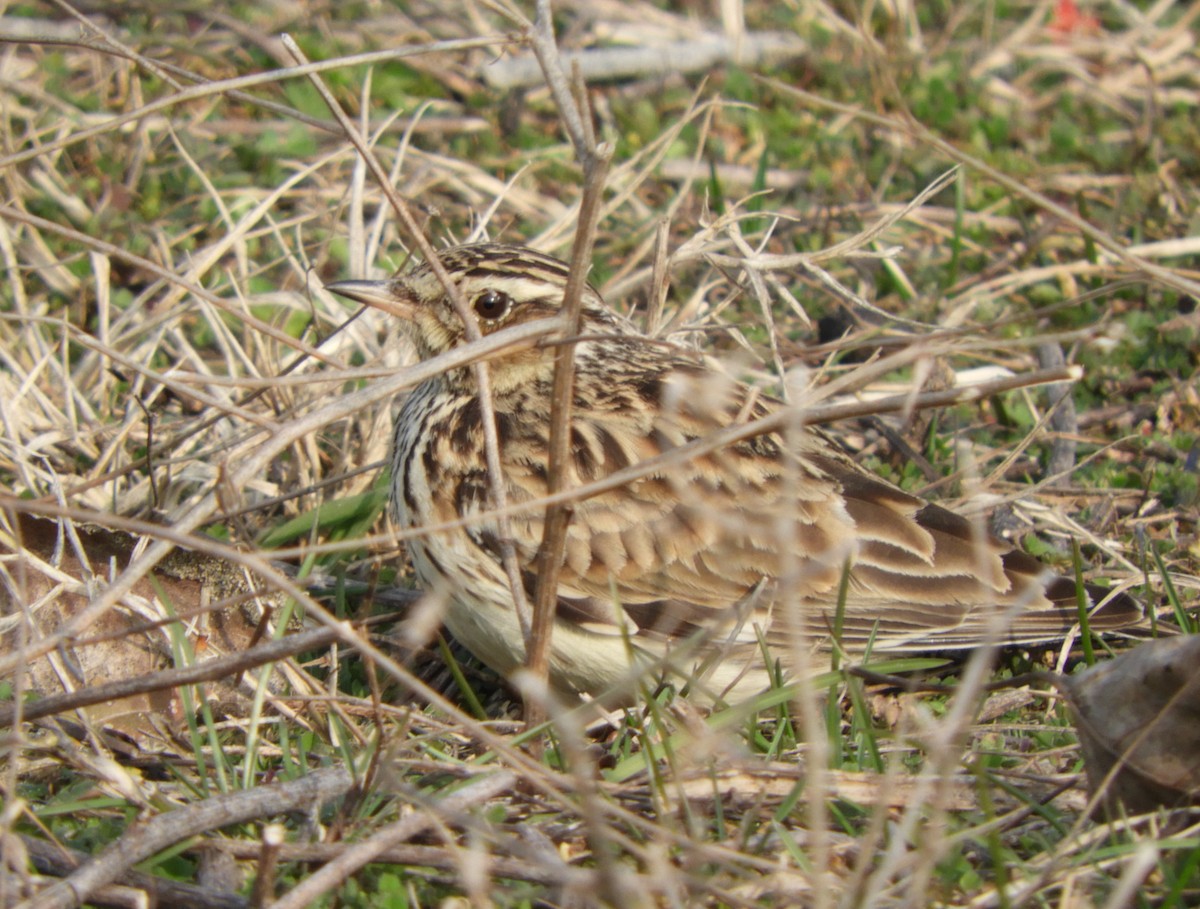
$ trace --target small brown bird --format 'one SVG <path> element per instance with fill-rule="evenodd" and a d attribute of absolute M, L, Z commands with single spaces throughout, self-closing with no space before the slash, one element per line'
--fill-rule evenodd
<path fill-rule="evenodd" d="M 1079 618 L 1075 583 L 982 531 L 976 524 L 869 475 L 822 432 L 797 425 L 696 454 L 574 503 L 560 576 L 550 667 L 551 680 L 558 693 L 628 696 L 638 672 L 655 672 L 711 699 L 738 700 L 769 687 L 772 663 L 821 669 L 820 651 L 833 647 L 839 596 L 844 600 L 836 645 L 850 654 L 964 650 L 987 643 L 1036 644 L 1061 640 Z M 505 675 L 524 663 L 524 646 L 491 510 L 478 389 L 471 368 L 454 368 L 420 384 L 404 402 L 396 428 L 393 455 L 393 502 L 400 525 L 412 529 L 466 518 L 466 527 L 418 536 L 408 543 L 421 586 L 447 596 L 446 626 L 484 662 Z M 568 486 L 588 484 L 727 428 L 778 411 L 783 405 L 728 377 L 713 364 L 641 334 L 587 286 L 577 351 Z M 491 390 L 508 504 L 526 507 L 511 519 L 511 533 L 527 591 L 533 597 L 535 554 L 542 540 L 554 361 L 553 345 L 520 348 L 489 362 Z M 476 316 L 482 334 L 560 313 L 568 273 L 566 264 L 525 247 L 489 244 L 446 249 L 438 257 Z M 400 313 L 422 360 L 443 354 L 465 342 L 464 326 L 442 285 L 427 264 L 388 280 L 332 283 L 330 291 Z M 1092 629 L 1109 630 L 1139 622 L 1142 612 L 1132 597 L 1089 586 L 1091 601 L 1107 600 L 1091 617 Z"/>

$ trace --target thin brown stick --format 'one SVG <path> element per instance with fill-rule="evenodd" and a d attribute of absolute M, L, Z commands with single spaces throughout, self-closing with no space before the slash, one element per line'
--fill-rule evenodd
<path fill-rule="evenodd" d="M 536 0 L 536 21 L 531 25 L 526 21 L 527 36 L 555 103 L 565 130 L 568 134 L 586 177 L 596 165 L 597 149 L 589 125 L 584 119 L 591 114 L 584 106 L 577 103 L 554 34 L 552 10 L 550 0 Z"/>
<path fill-rule="evenodd" d="M 551 861 L 532 862 L 518 858 L 492 854 L 487 859 L 489 869 L 498 877 L 552 885 L 573 883 L 580 887 L 587 887 L 595 874 L 591 870 L 566 864 L 555 853 Z M 376 856 L 374 861 L 389 864 L 427 867 L 453 871 L 461 867 L 462 859 L 451 850 L 440 846 L 404 844 L 391 846 Z M 284 843 L 279 850 L 279 861 L 292 863 L 323 864 L 334 860 L 347 850 L 352 844 L 344 843 Z M 243 861 L 256 859 L 260 851 L 260 844 L 236 840 L 226 840 L 219 843 L 218 848 Z"/>
<path fill-rule="evenodd" d="M 647 336 L 658 337 L 662 323 L 662 318 L 670 286 L 669 259 L 670 222 L 666 217 L 658 222 L 655 232 L 649 293 L 649 302 L 645 325 Z"/>
<path fill-rule="evenodd" d="M 376 832 L 365 842 L 353 845 L 308 877 L 282 897 L 269 905 L 270 909 L 302 909 L 313 904 L 320 896 L 349 879 L 358 869 L 375 860 L 389 849 L 425 831 L 439 819 L 453 822 L 471 807 L 496 797 L 513 788 L 518 777 L 509 771 L 499 771 L 476 779 L 448 795 L 430 802 L 424 811 L 412 814 Z"/>
<path fill-rule="evenodd" d="M 247 909 L 249 902 L 238 893 L 217 891 L 210 887 L 171 880 L 142 872 L 131 870 L 122 875 L 123 884 L 148 894 L 157 906 L 175 909 Z M 28 855 L 32 866 L 39 874 L 56 877 L 66 877 L 88 862 L 89 856 L 85 853 L 26 834 L 15 834 Z"/>
<path fill-rule="evenodd" d="M 537 681 L 546 682 L 557 597 L 557 582 L 570 516 L 569 503 L 558 503 L 547 507 L 543 537 L 537 555 L 537 577 L 531 633 L 526 642 L 527 666 Z M 593 160 L 595 164 L 586 175 L 572 254 L 572 262 L 564 295 L 567 323 L 565 330 L 568 339 L 578 335 L 581 323 L 583 294 L 603 196 L 604 180 L 612 149 L 602 144 Z M 575 372 L 575 343 L 562 343 L 556 349 L 550 420 L 547 490 L 551 495 L 565 487 L 567 467 L 570 462 L 570 428 Z M 543 719 L 534 699 L 526 702 L 526 719 L 532 725 L 539 725 Z"/>
<path fill-rule="evenodd" d="M 271 642 L 192 665 L 167 669 L 148 675 L 126 679 L 97 686 L 87 686 L 72 692 L 44 697 L 24 704 L 20 712 L 21 721 L 31 721 L 104 702 L 167 689 L 221 679 L 313 649 L 327 646 L 341 639 L 341 631 L 323 627 L 289 634 Z M 10 726 L 17 717 L 13 704 L 0 702 L 0 726 Z"/>
<path fill-rule="evenodd" d="M 576 69 L 573 80 L 569 82 L 555 38 L 550 0 L 536 0 L 536 21 L 531 25 L 514 9 L 510 11 L 523 25 L 583 171 L 584 182 L 562 308 L 566 315 L 565 335 L 568 340 L 579 335 L 583 299 L 594 242 L 603 205 L 604 184 L 612 154 L 611 146 L 596 143 L 584 81 Z M 547 681 L 557 597 L 557 581 L 571 513 L 569 502 L 548 505 L 545 517 L 543 536 L 536 556 L 537 576 L 532 620 L 525 636 L 526 665 L 540 689 Z M 552 494 L 564 488 L 570 455 L 570 429 L 575 369 L 575 343 L 563 343 L 556 349 L 550 420 L 547 491 Z M 530 726 L 540 725 L 545 718 L 543 697 L 525 698 L 525 719 Z"/>
<path fill-rule="evenodd" d="M 997 394 L 1022 388 L 1046 384 L 1078 381 L 1083 375 L 1082 367 L 1073 365 L 1036 370 L 1016 375 L 999 378 L 973 385 L 917 394 L 898 394 L 875 400 L 815 407 L 804 411 L 803 422 L 810 425 L 819 425 L 869 415 L 946 406 L 951 404 L 975 401 Z"/>
<path fill-rule="evenodd" d="M 349 793 L 356 783 L 350 771 L 339 768 L 316 770 L 294 781 L 257 786 L 253 789 L 209 798 L 198 804 L 176 809 L 130 826 L 120 838 L 68 877 L 18 905 L 14 909 L 70 909 L 86 901 L 90 894 L 126 874 L 133 866 L 166 848 L 193 836 L 223 827 L 314 805 L 319 805 Z"/>
<path fill-rule="evenodd" d="M 285 839 L 286 831 L 282 825 L 273 823 L 264 828 L 257 856 L 258 869 L 251 895 L 250 902 L 252 909 L 259 909 L 269 901 L 275 889 L 276 871 L 280 857 L 280 851 Z"/>

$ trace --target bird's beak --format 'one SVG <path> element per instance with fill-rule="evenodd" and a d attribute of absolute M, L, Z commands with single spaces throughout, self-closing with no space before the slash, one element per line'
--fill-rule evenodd
<path fill-rule="evenodd" d="M 333 293 L 398 316 L 405 318 L 411 317 L 411 309 L 405 305 L 405 301 L 394 292 L 390 281 L 354 280 L 344 280 L 325 285 L 325 289 Z"/>

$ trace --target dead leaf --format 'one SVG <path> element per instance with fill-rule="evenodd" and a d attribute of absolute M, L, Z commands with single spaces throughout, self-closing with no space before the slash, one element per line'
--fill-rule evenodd
<path fill-rule="evenodd" d="M 214 609 L 210 606 L 248 587 L 236 567 L 196 552 L 177 551 L 135 586 L 130 596 L 88 628 L 86 635 L 24 665 L 23 690 L 45 696 L 151 674 L 172 665 L 168 627 L 172 613 L 179 618 L 198 658 L 243 650 L 249 645 L 257 625 L 248 614 L 238 607 Z M 125 569 L 138 538 L 103 527 L 75 524 L 71 534 L 63 534 L 57 522 L 20 514 L 12 525 L 0 526 L 0 556 L 6 557 L 7 582 L 0 586 L 0 656 L 11 654 L 69 622 L 115 574 Z M 89 708 L 90 718 L 136 736 L 150 715 L 171 718 L 174 707 L 170 692 L 152 692 Z"/>
<path fill-rule="evenodd" d="M 1103 787 L 1106 807 L 1112 812 L 1119 800 L 1127 811 L 1137 813 L 1200 804 L 1200 634 L 1151 640 L 1116 658 L 1063 680 L 1076 720 L 1090 788 L 1093 793 Z"/>

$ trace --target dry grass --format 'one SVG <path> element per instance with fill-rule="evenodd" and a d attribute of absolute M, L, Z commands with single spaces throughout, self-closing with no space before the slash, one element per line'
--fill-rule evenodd
<path fill-rule="evenodd" d="M 1 20 L 0 175 L 0 466 L 5 544 L 0 677 L 19 701 L 35 662 L 68 693 L 241 652 L 303 620 L 333 631 L 269 672 L 247 662 L 142 702 L 67 711 L 12 725 L 3 743 L 0 905 L 75 905 L 80 899 L 29 875 L 24 852 L 54 841 L 96 856 L 88 886 L 125 882 L 134 864 L 227 895 L 275 875 L 280 906 L 526 905 L 1105 906 L 1195 904 L 1196 831 L 1164 839 L 1153 816 L 1110 825 L 1087 821 L 1076 747 L 1061 703 L 1046 693 L 982 694 L 987 679 L 1029 668 L 1026 656 L 974 660 L 957 673 L 959 696 L 905 694 L 842 676 L 804 688 L 794 706 L 700 718 L 684 704 L 654 704 L 600 731 L 558 716 L 542 760 L 531 757 L 494 679 L 460 667 L 477 700 L 444 677 L 437 649 L 404 656 L 336 620 L 384 610 L 404 583 L 402 543 L 387 525 L 376 471 L 386 460 L 395 396 L 418 379 L 392 316 L 347 310 L 321 283 L 390 272 L 415 244 L 308 80 L 314 71 L 356 123 L 434 246 L 486 235 L 569 256 L 582 200 L 580 169 L 547 90 L 501 94 L 486 79 L 495 58 L 521 54 L 514 21 L 484 5 L 298 4 L 208 12 L 129 7 L 79 23 L 66 7 L 32 4 Z M 724 27 L 795 32 L 809 45 L 801 59 L 697 75 L 626 78 L 592 87 L 596 131 L 614 150 L 596 220 L 593 278 L 609 300 L 653 327 L 726 356 L 777 390 L 803 376 L 842 392 L 831 404 L 1035 372 L 1047 344 L 1084 367 L 1073 425 L 1057 423 L 1041 388 L 996 392 L 940 410 L 841 425 L 845 441 L 891 480 L 979 511 L 1069 572 L 1073 537 L 1102 576 L 1162 603 L 1169 584 L 1185 606 L 1196 602 L 1197 289 L 1200 284 L 1200 82 L 1195 7 L 1104 5 L 1073 26 L 1046 6 L 840 6 L 751 4 Z M 631 2 L 559 11 L 559 42 L 574 47 L 698 38 L 720 22 Z M 1068 440 L 1077 445 L 1077 470 L 1057 477 L 1043 468 Z M 288 843 L 275 852 L 258 842 L 269 819 L 286 821 Z M 278 34 L 289 33 L 316 64 L 299 68 Z M 820 339 L 819 318 L 836 316 L 849 337 Z M 44 534 L 20 514 L 61 518 L 63 530 Z M 162 904 L 203 905 L 201 892 L 178 891 Z M 412 620 L 396 636 L 424 643 L 429 631 Z M 134 641 L 147 663 L 101 644 Z"/>

